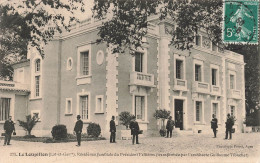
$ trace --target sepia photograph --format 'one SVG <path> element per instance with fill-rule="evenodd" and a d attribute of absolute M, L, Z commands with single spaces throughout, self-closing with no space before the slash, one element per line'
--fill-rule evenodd
<path fill-rule="evenodd" d="M 168 162 L 185 163 L 260 163 L 260 89 L 259 0 L 0 0 L 0 163 L 44 163 L 48 162 L 57 163 L 103 162 L 150 163 Z"/>

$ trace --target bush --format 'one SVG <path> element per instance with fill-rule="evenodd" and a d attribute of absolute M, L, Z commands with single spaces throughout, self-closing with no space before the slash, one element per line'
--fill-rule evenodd
<path fill-rule="evenodd" d="M 27 115 L 26 117 L 26 121 L 18 120 L 17 121 L 19 122 L 19 126 L 23 127 L 24 130 L 27 131 L 27 132 L 30 137 L 31 133 L 31 132 L 34 127 L 37 123 L 38 121 L 39 123 L 39 118 L 34 117 L 36 116 L 31 117 L 31 115 Z"/>
<path fill-rule="evenodd" d="M 100 135 L 101 131 L 100 125 L 95 123 L 90 123 L 87 128 L 87 134 L 90 136 L 94 137 L 98 137 Z"/>
<path fill-rule="evenodd" d="M 53 139 L 57 140 L 66 139 L 67 137 L 67 129 L 65 125 L 55 125 L 52 129 L 51 134 L 52 132 Z"/>
<path fill-rule="evenodd" d="M 36 138 L 36 136 L 34 135 L 27 135 L 22 138 L 28 139 L 32 138 Z"/>

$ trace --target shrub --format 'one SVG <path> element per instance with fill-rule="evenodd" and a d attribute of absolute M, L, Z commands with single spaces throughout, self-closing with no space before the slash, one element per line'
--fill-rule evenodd
<path fill-rule="evenodd" d="M 64 139 L 67 138 L 67 129 L 65 125 L 55 125 L 52 129 L 51 134 L 52 132 L 53 139 L 58 140 Z"/>
<path fill-rule="evenodd" d="M 160 136 L 164 137 L 166 134 L 166 130 L 164 129 L 160 129 L 159 134 L 160 132 Z"/>
<path fill-rule="evenodd" d="M 121 112 L 119 115 L 119 121 L 122 123 L 119 123 L 123 125 L 126 126 L 126 130 L 127 129 L 132 119 L 134 119 L 134 115 L 130 114 L 130 112 L 124 111 L 125 112 Z"/>
<path fill-rule="evenodd" d="M 90 123 L 87 128 L 87 134 L 90 136 L 94 137 L 98 137 L 100 135 L 101 131 L 100 125 L 95 123 Z"/>
<path fill-rule="evenodd" d="M 24 121 L 18 120 L 19 124 L 19 126 L 23 127 L 24 130 L 27 131 L 28 135 L 31 135 L 31 132 L 33 128 L 39 120 L 39 119 L 34 116 L 32 118 L 31 115 L 27 115 L 26 117 L 26 121 Z"/>
<path fill-rule="evenodd" d="M 162 124 L 161 128 L 159 132 L 161 136 L 165 136 L 166 131 L 165 130 L 165 124 L 164 126 L 165 122 L 165 119 L 169 118 L 171 112 L 164 109 L 159 109 L 161 110 L 156 110 L 153 116 L 157 119 L 161 119 L 162 123 Z"/>

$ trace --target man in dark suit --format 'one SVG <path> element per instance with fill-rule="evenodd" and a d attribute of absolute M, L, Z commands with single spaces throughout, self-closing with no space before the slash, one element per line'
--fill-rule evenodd
<path fill-rule="evenodd" d="M 11 145 L 10 142 L 12 133 L 15 132 L 14 122 L 12 120 L 12 116 L 9 116 L 9 119 L 5 121 L 4 126 L 5 136 L 4 145 Z"/>
<path fill-rule="evenodd" d="M 139 125 L 137 121 L 136 123 L 136 117 L 134 117 L 134 118 L 130 123 L 131 135 L 133 135 L 132 142 L 133 146 L 134 145 L 135 137 L 136 139 L 136 144 L 139 144 L 138 139 L 139 129 Z"/>
<path fill-rule="evenodd" d="M 115 118 L 116 117 L 112 116 L 112 120 L 110 122 L 110 133 L 111 131 L 110 139 L 110 143 L 115 143 L 116 129 L 115 120 L 114 122 Z"/>
<path fill-rule="evenodd" d="M 172 132 L 174 124 L 174 121 L 173 121 L 171 116 L 170 116 L 167 122 L 166 128 L 167 130 L 167 139 L 169 136 L 170 133 L 170 139 L 172 136 Z"/>
<path fill-rule="evenodd" d="M 214 114 L 212 114 L 211 128 L 213 129 L 214 137 L 215 139 L 216 137 L 216 136 L 218 125 L 218 121 Z"/>
<path fill-rule="evenodd" d="M 227 114 L 226 129 L 226 134 L 225 139 L 227 139 L 228 138 L 228 134 L 229 132 L 229 139 L 232 139 L 232 128 L 234 124 L 234 123 L 231 117 L 230 118 L 230 114 Z"/>
<path fill-rule="evenodd" d="M 83 125 L 83 121 L 82 123 L 81 116 L 79 115 L 77 115 L 77 121 L 74 128 L 74 131 L 76 134 L 78 144 L 76 146 L 80 147 L 79 146 L 81 145 L 81 136 Z"/>

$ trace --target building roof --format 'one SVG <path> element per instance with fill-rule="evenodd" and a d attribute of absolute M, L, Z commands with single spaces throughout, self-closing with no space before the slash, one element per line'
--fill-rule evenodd
<path fill-rule="evenodd" d="M 18 83 L 11 81 L 6 81 L 0 80 L 0 90 L 14 91 L 29 92 L 30 92 L 29 86 L 28 84 L 24 84 Z"/>

